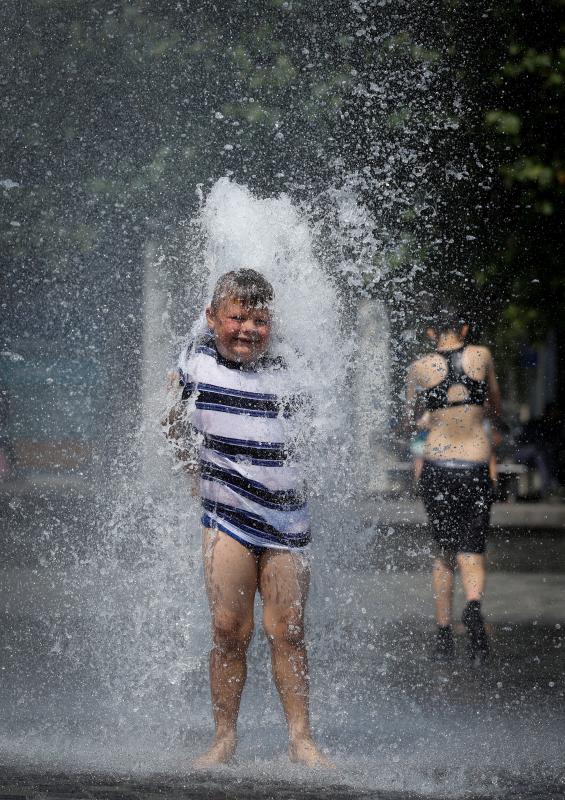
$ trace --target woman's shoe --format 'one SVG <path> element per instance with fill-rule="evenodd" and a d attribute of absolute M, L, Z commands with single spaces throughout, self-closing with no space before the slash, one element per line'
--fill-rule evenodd
<path fill-rule="evenodd" d="M 477 663 L 483 663 L 488 657 L 490 653 L 490 649 L 489 642 L 480 608 L 480 601 L 471 601 L 467 603 L 462 615 L 462 621 L 467 630 L 468 640 L 468 650 L 471 660 Z"/>

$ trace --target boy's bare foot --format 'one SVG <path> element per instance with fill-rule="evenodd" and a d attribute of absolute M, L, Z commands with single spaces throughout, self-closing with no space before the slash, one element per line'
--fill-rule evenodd
<path fill-rule="evenodd" d="M 210 748 L 204 753 L 193 761 L 192 766 L 196 769 L 204 769 L 229 762 L 233 758 L 236 748 L 237 741 L 234 733 L 216 737 Z"/>
<path fill-rule="evenodd" d="M 319 768 L 334 769 L 336 765 L 320 751 L 313 740 L 310 736 L 304 736 L 293 740 L 289 743 L 289 756 L 291 761 L 313 768 Z"/>

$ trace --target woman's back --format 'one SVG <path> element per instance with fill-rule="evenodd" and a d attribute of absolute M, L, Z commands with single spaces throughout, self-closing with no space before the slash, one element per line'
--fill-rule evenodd
<path fill-rule="evenodd" d="M 411 367 L 411 377 L 416 391 L 424 401 L 429 414 L 429 432 L 424 453 L 425 458 L 431 460 L 451 460 L 488 462 L 491 451 L 490 439 L 484 427 L 484 405 L 490 388 L 495 380 L 492 359 L 488 348 L 474 345 L 442 348 L 440 342 L 436 351 L 419 359 Z"/>

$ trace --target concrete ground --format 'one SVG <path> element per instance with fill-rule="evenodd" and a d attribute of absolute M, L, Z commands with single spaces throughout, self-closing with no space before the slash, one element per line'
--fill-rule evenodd
<path fill-rule="evenodd" d="M 565 538 L 562 527 L 499 527 L 492 532 L 489 549 L 489 585 L 484 607 L 494 652 L 489 665 L 472 669 L 467 658 L 464 630 L 456 625 L 457 655 L 451 664 L 436 664 L 429 658 L 433 636 L 433 607 L 429 583 L 431 552 L 425 528 L 412 516 L 408 501 L 395 519 L 390 503 L 367 504 L 354 531 L 355 545 L 314 559 L 308 630 L 312 681 L 312 718 L 318 739 L 337 764 L 335 773 L 315 774 L 291 764 L 285 753 L 285 728 L 272 682 L 266 643 L 258 631 L 250 648 L 248 681 L 242 702 L 238 759 L 234 764 L 203 775 L 190 769 L 191 758 L 205 747 L 212 733 L 207 682 L 208 617 L 203 595 L 197 543 L 188 548 L 164 527 L 146 547 L 109 548 L 94 519 L 58 509 L 56 524 L 46 525 L 48 510 L 44 504 L 24 512 L 17 502 L 4 519 L 0 573 L 0 709 L 0 800 L 31 798 L 182 798 L 301 799 L 326 798 L 514 798 L 547 800 L 565 796 Z M 463 601 L 458 591 L 455 606 L 458 620 Z"/>

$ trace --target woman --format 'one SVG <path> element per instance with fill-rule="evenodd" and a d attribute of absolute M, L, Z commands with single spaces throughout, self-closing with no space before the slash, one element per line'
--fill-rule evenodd
<path fill-rule="evenodd" d="M 437 626 L 435 654 L 438 659 L 451 659 L 455 652 L 451 625 L 454 571 L 458 566 L 466 599 L 462 620 L 467 630 L 470 658 L 480 662 L 488 656 L 489 645 L 481 612 L 481 601 L 484 595 L 486 578 L 485 551 L 493 483 L 496 479 L 489 467 L 492 455 L 490 438 L 484 426 L 486 413 L 494 420 L 499 416 L 500 394 L 491 353 L 487 347 L 465 344 L 470 326 L 457 313 L 444 308 L 426 334 L 435 343 L 435 351 L 416 360 L 409 368 L 406 392 L 406 408 L 409 424 L 413 427 L 416 401 L 423 402 L 429 414 L 429 433 L 426 440 L 420 487 L 430 526 L 437 548 L 433 568 L 433 585 Z"/>

